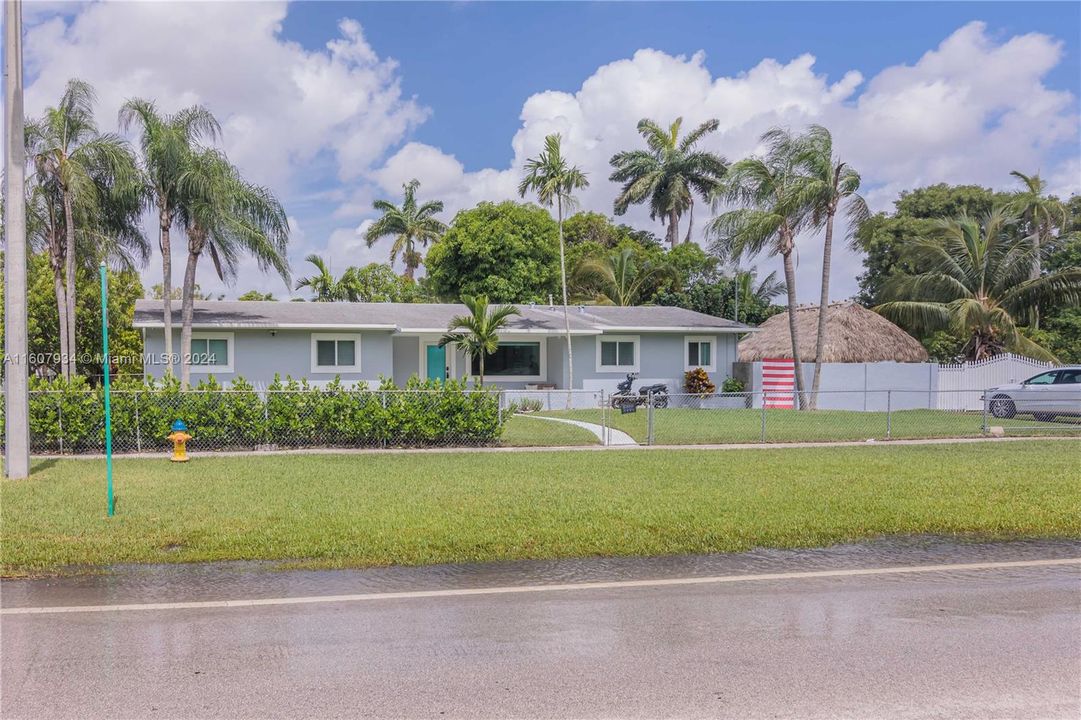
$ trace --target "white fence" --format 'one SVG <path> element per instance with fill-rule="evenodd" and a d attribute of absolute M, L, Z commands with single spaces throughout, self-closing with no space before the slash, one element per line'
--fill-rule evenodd
<path fill-rule="evenodd" d="M 938 409 L 947 410 L 981 410 L 983 406 L 981 396 L 984 389 L 1011 382 L 1020 381 L 1052 367 L 1052 363 L 1044 362 L 1013 354 L 1002 354 L 980 361 L 940 365 L 938 372 L 938 392 Z"/>

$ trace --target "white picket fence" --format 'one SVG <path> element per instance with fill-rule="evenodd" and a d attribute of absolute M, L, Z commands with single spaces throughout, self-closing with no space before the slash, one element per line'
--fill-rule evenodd
<path fill-rule="evenodd" d="M 984 389 L 1015 381 L 1019 381 L 1052 367 L 1052 363 L 1040 361 L 1014 354 L 1001 354 L 981 361 L 940 365 L 938 373 L 938 408 L 944 410 L 974 411 L 982 409 L 981 395 Z"/>

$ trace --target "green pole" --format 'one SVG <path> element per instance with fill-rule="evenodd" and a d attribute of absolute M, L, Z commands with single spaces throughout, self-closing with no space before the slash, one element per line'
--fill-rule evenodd
<path fill-rule="evenodd" d="M 107 285 L 106 266 L 104 260 L 100 265 L 102 336 L 103 351 L 104 397 L 105 448 L 107 481 L 107 508 L 108 516 L 112 517 L 114 512 L 112 447 L 110 370 L 108 342 Z"/>

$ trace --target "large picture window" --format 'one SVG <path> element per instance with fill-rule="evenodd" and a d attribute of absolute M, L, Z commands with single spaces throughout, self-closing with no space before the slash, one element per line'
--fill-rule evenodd
<path fill-rule="evenodd" d="M 597 372 L 637 372 L 639 368 L 639 336 L 599 336 L 597 342 Z"/>
<path fill-rule="evenodd" d="M 539 378 L 542 374 L 542 349 L 540 341 L 510 341 L 500 342 L 496 352 L 485 356 L 484 369 L 484 377 L 508 377 Z M 480 366 L 479 357 L 474 357 L 472 361 L 472 374 L 477 376 L 480 372 Z"/>
<path fill-rule="evenodd" d="M 233 333 L 193 333 L 189 350 L 190 354 L 190 364 L 192 372 L 201 373 L 233 373 Z"/>

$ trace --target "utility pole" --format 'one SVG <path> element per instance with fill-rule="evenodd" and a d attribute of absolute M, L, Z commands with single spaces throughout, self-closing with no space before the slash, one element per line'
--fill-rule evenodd
<path fill-rule="evenodd" d="M 26 212 L 25 203 L 25 157 L 23 97 L 21 0 L 5 0 L 3 57 L 5 142 L 5 356 L 4 370 L 5 410 L 5 475 L 13 479 L 27 478 L 29 473 L 28 380 Z"/>

